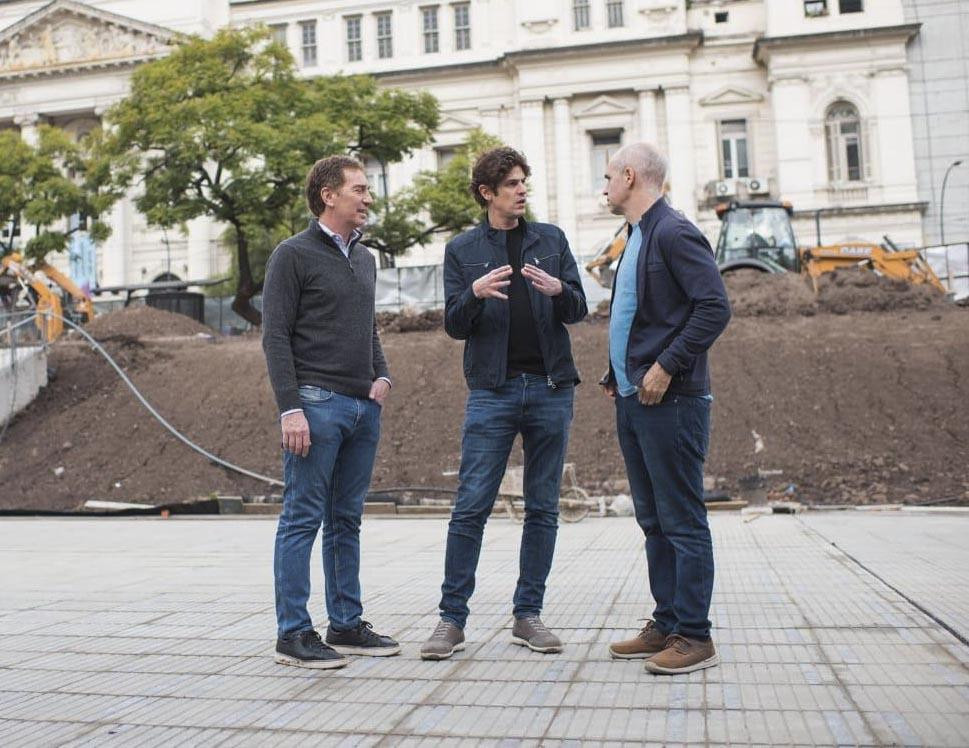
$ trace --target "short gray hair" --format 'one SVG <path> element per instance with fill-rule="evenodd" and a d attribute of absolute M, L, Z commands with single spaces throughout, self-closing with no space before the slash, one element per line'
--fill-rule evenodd
<path fill-rule="evenodd" d="M 669 167 L 668 159 L 654 145 L 644 142 L 636 142 L 623 147 L 612 157 L 619 172 L 627 167 L 632 169 L 636 175 L 654 188 L 662 194 L 666 180 Z"/>

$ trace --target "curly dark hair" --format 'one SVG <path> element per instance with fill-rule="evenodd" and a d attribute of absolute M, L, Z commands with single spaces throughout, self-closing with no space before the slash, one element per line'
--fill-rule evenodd
<path fill-rule="evenodd" d="M 482 153 L 477 159 L 473 167 L 470 188 L 470 192 L 478 204 L 483 208 L 487 208 L 487 201 L 480 195 L 479 187 L 488 186 L 493 192 L 497 192 L 498 188 L 509 172 L 517 166 L 521 168 L 527 178 L 530 174 L 530 168 L 523 154 L 510 147 L 498 147 Z"/>
<path fill-rule="evenodd" d="M 335 155 L 318 160 L 308 172 L 306 184 L 306 197 L 308 208 L 314 216 L 319 216 L 324 212 L 325 206 L 320 191 L 325 187 L 335 190 L 339 189 L 346 181 L 344 170 L 357 170 L 364 171 L 364 167 L 357 159 L 347 156 Z"/>

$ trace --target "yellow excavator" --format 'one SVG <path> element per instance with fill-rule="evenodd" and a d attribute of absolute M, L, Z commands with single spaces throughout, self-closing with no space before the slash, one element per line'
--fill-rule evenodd
<path fill-rule="evenodd" d="M 74 321 L 81 323 L 89 321 L 94 315 L 94 307 L 90 298 L 71 278 L 47 263 L 35 263 L 28 267 L 19 253 L 13 252 L 0 258 L 0 277 L 5 276 L 14 282 L 7 287 L 13 288 L 15 284 L 23 289 L 29 289 L 36 306 L 37 315 L 36 324 L 45 341 L 52 342 L 62 334 L 64 325 L 60 318 L 66 316 Z M 59 287 L 63 293 L 63 298 L 53 289 L 52 285 Z M 11 304 L 16 294 L 11 293 Z"/>
<path fill-rule="evenodd" d="M 886 246 L 862 242 L 845 242 L 837 244 L 798 248 L 791 223 L 792 207 L 789 202 L 761 201 L 733 201 L 717 205 L 715 210 L 722 223 L 715 251 L 716 259 L 722 275 L 746 268 L 768 273 L 799 272 L 809 276 L 816 293 L 819 278 L 826 273 L 845 267 L 864 267 L 881 275 L 915 284 L 928 284 L 945 294 L 946 289 L 918 250 L 899 250 L 886 238 Z M 626 232 L 624 223 L 600 253 L 586 265 L 586 269 L 601 286 L 611 287 L 615 264 L 625 247 Z"/>

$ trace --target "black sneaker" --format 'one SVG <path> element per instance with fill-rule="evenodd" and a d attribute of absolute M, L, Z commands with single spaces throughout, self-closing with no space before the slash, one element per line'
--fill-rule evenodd
<path fill-rule="evenodd" d="M 277 637 L 275 661 L 280 664 L 317 669 L 331 669 L 345 667 L 350 660 L 330 647 L 324 644 L 318 632 L 313 629 L 309 629 Z"/>
<path fill-rule="evenodd" d="M 331 646 L 339 653 L 348 654 L 376 656 L 392 656 L 400 653 L 400 645 L 390 637 L 377 634 L 370 623 L 361 620 L 356 628 L 346 631 L 336 631 L 328 626 L 326 637 L 326 643 Z"/>

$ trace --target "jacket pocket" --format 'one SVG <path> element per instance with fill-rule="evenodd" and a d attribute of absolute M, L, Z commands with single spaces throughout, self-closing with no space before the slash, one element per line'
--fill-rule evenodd
<path fill-rule="evenodd" d="M 529 263 L 534 265 L 554 277 L 559 277 L 560 263 L 560 256 L 556 253 L 542 257 L 538 257 L 529 260 Z"/>
<path fill-rule="evenodd" d="M 466 282 L 472 283 L 490 271 L 491 262 L 483 262 L 479 263 L 469 263 L 461 265 L 463 275 Z"/>

